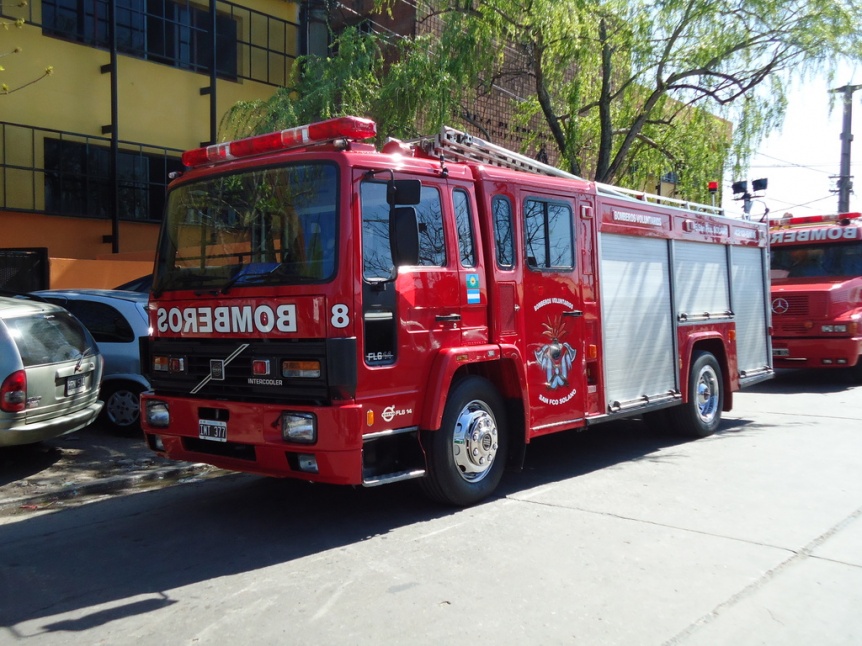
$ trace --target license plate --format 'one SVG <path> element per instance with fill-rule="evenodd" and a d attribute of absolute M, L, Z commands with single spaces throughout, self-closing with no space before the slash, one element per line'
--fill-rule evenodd
<path fill-rule="evenodd" d="M 773 348 L 773 357 L 789 357 L 790 353 L 789 349 L 785 348 Z"/>
<path fill-rule="evenodd" d="M 210 420 L 199 420 L 199 438 L 212 441 L 223 442 L 227 442 L 227 426 L 225 422 Z"/>
<path fill-rule="evenodd" d="M 66 396 L 70 396 L 86 392 L 87 388 L 87 383 L 84 375 L 80 375 L 76 376 L 67 377 L 65 392 Z"/>

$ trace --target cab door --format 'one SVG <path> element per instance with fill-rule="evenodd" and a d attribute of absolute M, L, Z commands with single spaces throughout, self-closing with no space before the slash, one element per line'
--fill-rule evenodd
<path fill-rule="evenodd" d="M 385 182 L 362 178 L 360 189 L 362 224 L 362 278 L 361 305 L 363 329 L 360 339 L 363 360 L 359 372 L 365 404 L 369 413 L 368 432 L 410 427 L 418 424 L 425 395 L 425 382 L 440 349 L 460 346 L 462 330 L 462 273 L 464 269 L 459 262 L 450 202 L 446 197 L 446 183 L 423 177 L 420 202 L 415 206 L 419 236 L 418 264 L 394 269 L 390 251 L 390 215 Z"/>
<path fill-rule="evenodd" d="M 520 205 L 524 260 L 523 285 L 523 352 L 527 362 L 531 435 L 540 435 L 580 425 L 583 421 L 586 399 L 584 310 L 576 255 L 575 202 L 568 198 L 550 195 L 523 194 Z"/>

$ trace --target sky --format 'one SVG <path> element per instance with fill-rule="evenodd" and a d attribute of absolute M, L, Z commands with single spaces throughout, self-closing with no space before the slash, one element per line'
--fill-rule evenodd
<path fill-rule="evenodd" d="M 835 177 L 839 174 L 841 158 L 841 133 L 843 126 L 843 103 L 837 99 L 830 112 L 830 90 L 848 85 L 862 85 L 862 67 L 840 66 L 832 85 L 828 84 L 824 75 L 791 89 L 786 117 L 782 128 L 771 135 L 763 142 L 752 159 L 748 177 L 725 177 L 723 184 L 723 206 L 727 215 L 733 217 L 742 216 L 742 201 L 733 201 L 730 185 L 734 181 L 764 178 L 768 179 L 768 188 L 754 203 L 751 213 L 753 218 L 759 219 L 768 206 L 770 217 L 778 217 L 789 212 L 795 215 L 815 215 L 836 213 L 838 208 L 838 194 L 831 191 L 837 188 Z M 856 190 L 850 194 L 850 211 L 862 211 L 862 89 L 853 93 L 852 116 L 851 173 Z"/>

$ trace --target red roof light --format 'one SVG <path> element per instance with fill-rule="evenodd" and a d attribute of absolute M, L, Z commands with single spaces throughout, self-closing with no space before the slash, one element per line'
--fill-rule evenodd
<path fill-rule="evenodd" d="M 835 222 L 840 224 L 862 217 L 862 214 L 856 212 L 852 213 L 845 213 L 830 215 L 825 215 L 786 217 L 777 218 L 770 221 L 770 226 L 775 227 L 824 223 Z"/>
<path fill-rule="evenodd" d="M 373 120 L 357 117 L 339 117 L 333 119 L 224 143 L 216 144 L 187 151 L 182 156 L 182 162 L 187 168 L 215 163 L 277 151 L 340 139 L 361 140 L 376 136 L 376 124 Z"/>

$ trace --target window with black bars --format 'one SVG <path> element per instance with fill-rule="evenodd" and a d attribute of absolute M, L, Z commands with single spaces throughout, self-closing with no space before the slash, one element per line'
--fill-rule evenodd
<path fill-rule="evenodd" d="M 210 73 L 212 61 L 212 17 L 207 7 L 169 0 L 116 0 L 116 34 L 118 51 L 132 56 L 202 73 Z M 216 56 L 217 74 L 222 78 L 233 80 L 241 78 L 277 85 L 285 84 L 294 58 L 299 36 L 299 25 L 231 3 L 218 2 L 216 17 Z M 42 0 L 42 28 L 44 34 L 106 49 L 110 47 L 109 0 Z"/>
<path fill-rule="evenodd" d="M 46 138 L 44 144 L 45 212 L 58 214 L 105 218 L 111 218 L 114 204 L 111 174 L 111 148 L 83 142 Z M 180 160 L 160 155 L 121 151 L 118 155 L 118 189 L 119 216 L 120 220 L 155 221 L 162 219 L 169 173 L 183 169 Z"/>

